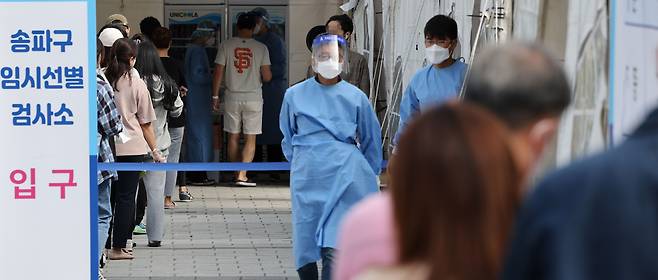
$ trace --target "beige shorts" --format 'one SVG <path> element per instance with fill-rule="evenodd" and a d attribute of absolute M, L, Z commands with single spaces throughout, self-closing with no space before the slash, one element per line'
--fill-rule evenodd
<path fill-rule="evenodd" d="M 257 135 L 262 134 L 262 123 L 263 101 L 227 101 L 224 105 L 224 131 L 234 134 L 238 134 L 241 133 L 251 135 Z"/>

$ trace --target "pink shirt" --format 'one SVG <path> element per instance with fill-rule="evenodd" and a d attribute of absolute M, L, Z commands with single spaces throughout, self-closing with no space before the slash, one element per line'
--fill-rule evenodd
<path fill-rule="evenodd" d="M 146 155 L 150 150 L 142 132 L 141 125 L 150 123 L 156 120 L 156 115 L 148 89 L 145 83 L 140 77 L 139 73 L 133 68 L 130 76 L 126 74 L 119 79 L 116 83 L 115 92 L 115 100 L 118 110 L 121 115 L 124 128 L 123 132 L 131 139 L 124 143 L 116 142 L 116 148 L 117 156 Z"/>
<path fill-rule="evenodd" d="M 365 199 L 354 207 L 344 220 L 339 237 L 334 275 L 334 279 L 341 280 L 350 280 L 371 269 L 391 266 L 397 263 L 397 253 L 392 201 L 389 193 L 379 193 Z"/>

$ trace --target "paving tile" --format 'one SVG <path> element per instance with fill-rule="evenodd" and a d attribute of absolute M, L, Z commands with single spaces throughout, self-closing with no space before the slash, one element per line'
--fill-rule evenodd
<path fill-rule="evenodd" d="M 128 261 L 111 261 L 104 270 L 104 274 L 108 279 L 115 280 L 131 279 L 136 280 L 147 279 L 178 280 L 239 279 L 259 279 L 272 280 L 297 279 L 292 258 L 289 191 L 287 187 L 275 186 L 253 188 L 209 187 L 190 187 L 196 199 L 189 203 L 178 203 L 176 208 L 166 211 L 166 229 L 162 248 L 146 248 L 147 241 L 146 236 L 135 236 L 134 240 L 138 245 L 135 249 L 136 260 Z"/>

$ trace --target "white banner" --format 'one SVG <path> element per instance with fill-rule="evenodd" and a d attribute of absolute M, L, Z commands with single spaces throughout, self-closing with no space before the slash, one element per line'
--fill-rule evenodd
<path fill-rule="evenodd" d="M 658 107 L 658 15 L 658 0 L 615 0 L 611 2 L 612 8 L 612 31 L 613 40 L 611 50 L 612 56 L 611 61 L 612 93 L 613 101 L 611 105 L 613 118 L 611 119 L 614 144 L 618 144 L 628 137 L 637 127 L 650 111 Z"/>
<path fill-rule="evenodd" d="M 94 54 L 95 45 L 89 45 L 95 14 L 95 1 L 26 1 L 0 0 L 0 154 L 3 158 L 0 162 L 0 225 L 0 269 L 3 279 L 89 279 L 94 276 L 92 256 L 92 233 L 98 225 L 90 222 L 98 202 L 90 200 L 97 186 L 90 184 L 90 161 L 94 167 L 95 152 L 95 73 Z"/>

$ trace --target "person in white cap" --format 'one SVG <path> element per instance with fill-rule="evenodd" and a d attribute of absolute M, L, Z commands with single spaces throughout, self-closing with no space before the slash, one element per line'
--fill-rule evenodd
<path fill-rule="evenodd" d="M 98 34 L 98 38 L 101 42 L 104 48 L 104 52 L 103 59 L 100 63 L 101 68 L 107 67 L 108 62 L 110 55 L 111 48 L 115 41 L 121 38 L 127 38 L 127 32 L 123 26 L 115 24 L 109 24 L 100 29 Z"/>

